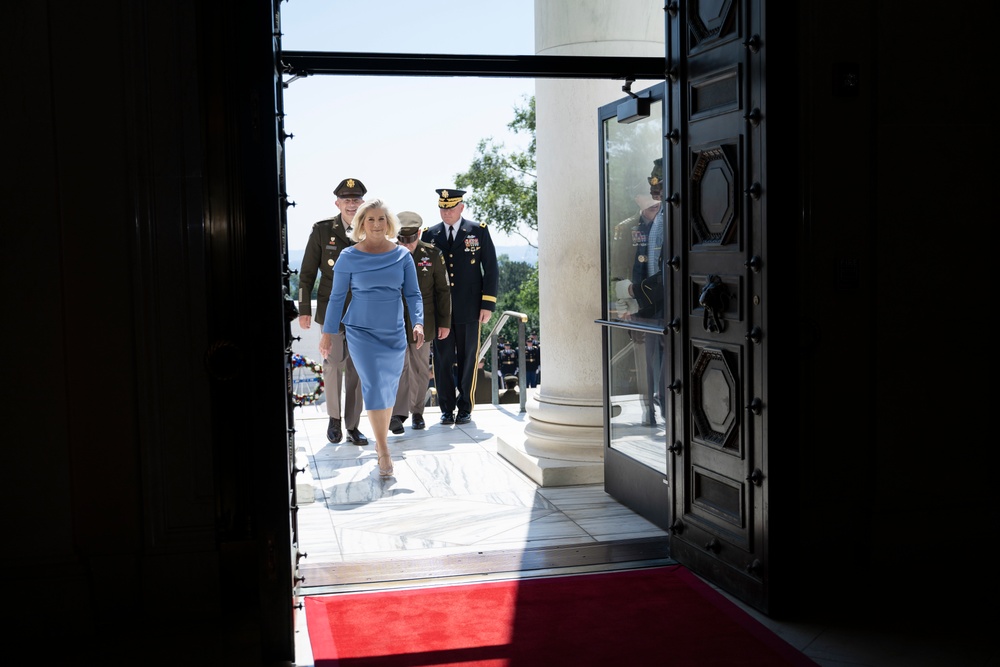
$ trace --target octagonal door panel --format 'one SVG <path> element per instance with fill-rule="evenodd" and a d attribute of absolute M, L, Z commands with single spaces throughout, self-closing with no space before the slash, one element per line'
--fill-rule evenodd
<path fill-rule="evenodd" d="M 759 141 L 761 77 L 757 51 L 746 46 L 762 33 L 759 1 L 727 2 L 681 2 L 670 25 L 668 49 L 677 76 L 673 79 L 668 131 L 676 130 L 669 149 L 668 189 L 672 278 L 668 329 L 672 329 L 669 384 L 674 422 L 670 481 L 672 490 L 671 553 L 676 559 L 752 605 L 767 611 L 766 487 L 763 482 L 763 404 L 761 375 L 763 312 L 751 295 L 758 294 L 760 275 L 750 257 L 763 252 L 757 182 L 763 178 L 763 159 Z"/>

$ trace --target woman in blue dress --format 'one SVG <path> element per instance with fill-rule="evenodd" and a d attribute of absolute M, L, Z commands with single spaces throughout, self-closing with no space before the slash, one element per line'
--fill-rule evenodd
<path fill-rule="evenodd" d="M 379 198 L 362 205 L 357 211 L 350 237 L 357 244 L 342 250 L 334 268 L 333 283 L 319 348 L 325 359 L 332 346 L 333 334 L 339 330 L 342 313 L 348 345 L 361 381 L 364 404 L 375 437 L 380 477 L 392 477 L 393 465 L 388 446 L 389 424 L 407 347 L 407 340 L 403 315 L 403 298 L 407 301 L 417 348 L 423 345 L 423 302 L 414 263 L 409 250 L 395 242 L 399 226 L 398 220 Z M 345 312 L 344 305 L 349 292 L 351 297 Z"/>

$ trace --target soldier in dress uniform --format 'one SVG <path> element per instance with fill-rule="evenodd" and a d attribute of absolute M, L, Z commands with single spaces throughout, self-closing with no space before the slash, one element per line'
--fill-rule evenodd
<path fill-rule="evenodd" d="M 498 356 L 498 364 L 501 376 L 505 378 L 508 376 L 516 375 L 518 370 L 518 351 L 512 347 L 510 342 L 504 342 L 503 347 Z"/>
<path fill-rule="evenodd" d="M 529 337 L 526 342 L 524 352 L 526 375 L 525 379 L 527 388 L 533 388 L 537 386 L 537 378 L 540 365 L 540 350 L 537 346 L 533 337 Z"/>
<path fill-rule="evenodd" d="M 320 275 L 315 321 L 322 326 L 332 288 L 334 266 L 344 248 L 354 244 L 347 236 L 355 215 L 362 203 L 366 188 L 360 180 L 347 177 L 337 185 L 333 192 L 336 196 L 335 204 L 341 212 L 336 216 L 316 222 L 313 226 L 305 250 L 299 274 L 299 324 L 302 329 L 309 329 L 313 318 L 312 313 L 311 294 L 318 271 Z M 350 357 L 343 325 L 333 339 L 333 346 L 330 356 L 323 360 L 323 375 L 329 421 L 326 438 L 332 443 L 339 443 L 343 439 L 342 418 L 346 420 L 348 440 L 358 446 L 365 446 L 369 440 L 359 429 L 363 401 L 360 379 Z M 346 393 L 344 411 L 341 411 L 342 386 Z M 349 293 L 344 309 L 351 298 Z"/>
<path fill-rule="evenodd" d="M 419 240 L 423 220 L 416 212 L 404 211 L 397 214 L 401 227 L 397 235 L 398 242 L 408 248 L 416 266 L 419 285 L 424 304 L 424 330 L 435 340 L 445 339 L 450 333 L 452 310 L 450 288 L 444 258 L 440 250 L 431 244 Z M 412 413 L 412 428 L 418 431 L 425 428 L 423 413 L 430 381 L 430 345 L 423 345 L 418 348 L 411 335 L 389 427 L 394 434 L 403 434 L 405 420 Z M 408 309 L 404 303 L 404 316 L 407 331 L 411 331 Z"/>
<path fill-rule="evenodd" d="M 612 278 L 617 280 L 616 291 L 618 295 L 619 317 L 625 320 L 637 319 L 638 303 L 631 295 L 647 276 L 648 258 L 648 239 L 650 230 L 660 210 L 661 201 L 648 192 L 644 186 L 633 194 L 638 209 L 637 213 L 616 225 L 614 232 L 613 271 Z M 633 343 L 633 356 L 635 364 L 637 387 L 643 412 L 642 423 L 649 425 L 656 425 L 653 393 L 654 371 L 648 365 L 650 351 L 647 347 L 647 333 L 629 330 L 628 334 Z"/>
<path fill-rule="evenodd" d="M 470 422 L 473 407 L 481 324 L 487 324 L 496 308 L 498 281 L 498 265 L 496 251 L 486 224 L 462 218 L 464 190 L 438 189 L 438 206 L 442 221 L 424 230 L 421 239 L 438 247 L 445 257 L 450 282 L 452 302 L 452 329 L 446 339 L 434 339 L 434 362 L 442 424 L 464 424 Z M 457 376 L 457 388 L 452 378 Z"/>
<path fill-rule="evenodd" d="M 504 348 L 505 340 L 501 338 L 497 340 L 495 351 L 493 351 L 493 361 L 492 365 L 497 382 L 498 391 L 502 392 L 505 388 L 505 383 L 503 375 L 499 370 L 499 364 L 500 356 Z"/>
<path fill-rule="evenodd" d="M 650 197 L 658 203 L 655 214 L 646 228 L 645 246 L 637 250 L 629 292 L 632 297 L 639 297 L 645 282 L 655 281 L 662 286 L 662 251 L 666 240 L 665 213 L 662 203 L 663 197 L 663 169 L 662 158 L 656 158 L 653 162 L 653 167 L 647 179 Z M 637 359 L 637 366 L 645 366 L 645 372 L 639 374 L 640 388 L 644 411 L 643 424 L 656 425 L 655 406 L 659 407 L 662 417 L 666 416 L 665 377 L 662 372 L 663 354 L 662 336 L 649 334 L 635 334 L 636 349 L 643 348 L 644 364 Z M 662 293 L 652 303 L 638 309 L 636 315 L 654 322 L 663 320 Z"/>
<path fill-rule="evenodd" d="M 609 268 L 611 280 L 615 282 L 613 288 L 618 298 L 617 305 L 620 319 L 631 319 L 638 309 L 638 303 L 632 295 L 632 286 L 641 283 L 646 277 L 646 267 L 648 259 L 648 238 L 650 229 L 660 209 L 661 204 L 660 200 L 650 195 L 643 186 L 632 194 L 638 209 L 636 213 L 614 226 Z"/>

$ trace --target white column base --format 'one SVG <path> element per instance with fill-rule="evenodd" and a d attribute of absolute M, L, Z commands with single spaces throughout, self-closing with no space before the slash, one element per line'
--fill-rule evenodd
<path fill-rule="evenodd" d="M 531 420 L 524 424 L 522 431 L 498 435 L 497 450 L 500 455 L 542 487 L 566 486 L 604 483 L 603 446 L 603 407 L 599 401 L 540 395 L 536 400 L 529 399 L 525 406 Z"/>

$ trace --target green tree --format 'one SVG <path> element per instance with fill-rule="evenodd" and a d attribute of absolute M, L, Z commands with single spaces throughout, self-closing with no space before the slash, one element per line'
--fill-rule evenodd
<path fill-rule="evenodd" d="M 458 188 L 471 190 L 464 200 L 477 219 L 486 221 L 494 228 L 508 235 L 518 235 L 534 247 L 524 230 L 537 231 L 537 192 L 535 122 L 535 100 L 533 96 L 526 99 L 525 106 L 514 106 L 515 118 L 507 127 L 516 133 L 530 133 L 530 142 L 525 152 L 507 151 L 503 143 L 498 143 L 491 137 L 481 140 L 477 147 L 477 154 L 467 172 L 455 174 L 455 183 Z"/>
<path fill-rule="evenodd" d="M 526 262 L 519 262 L 511 261 L 507 255 L 501 255 L 498 264 L 499 272 L 497 312 L 510 311 L 520 312 L 529 316 L 526 326 L 529 330 L 533 319 L 537 327 L 537 301 L 532 309 L 526 309 L 526 305 L 521 296 L 525 286 L 537 272 L 535 268 Z M 517 320 L 509 320 L 498 334 L 503 338 L 513 341 L 517 341 Z"/>
<path fill-rule="evenodd" d="M 528 321 L 526 326 L 529 331 L 538 331 L 539 295 L 538 272 L 537 266 L 530 268 L 530 272 L 526 279 L 522 282 L 517 296 L 518 310 L 528 315 Z"/>
<path fill-rule="evenodd" d="M 499 268 L 498 291 L 501 297 L 500 304 L 507 303 L 503 299 L 515 298 L 523 282 L 531 272 L 532 267 L 529 263 L 521 261 L 513 261 L 506 255 L 501 255 L 498 259 Z"/>
<path fill-rule="evenodd" d="M 531 247 L 537 247 L 528 239 L 527 231 L 537 231 L 537 192 L 535 124 L 535 100 L 533 96 L 525 99 L 524 105 L 514 107 L 514 119 L 507 127 L 517 133 L 528 133 L 530 141 L 524 152 L 510 151 L 491 137 L 480 141 L 477 147 L 477 154 L 467 171 L 455 175 L 455 185 L 470 192 L 463 198 L 475 219 L 484 221 L 504 234 L 521 236 Z M 538 331 L 538 269 L 525 262 L 513 262 L 505 254 L 498 258 L 499 279 L 497 313 L 508 310 L 524 313 L 529 317 L 525 327 L 529 331 Z M 503 338 L 516 342 L 518 321 L 508 321 L 498 334 Z M 486 363 L 491 364 L 493 354 L 488 354 Z"/>
<path fill-rule="evenodd" d="M 525 325 L 526 332 L 538 330 L 537 268 L 526 262 L 513 261 L 506 255 L 499 255 L 498 260 L 498 298 L 496 310 L 497 315 L 491 321 L 489 330 L 483 329 L 481 345 L 491 349 L 485 358 L 487 370 L 494 371 L 495 357 L 495 349 L 490 346 L 491 342 L 487 335 L 498 322 L 498 317 L 505 311 L 521 312 L 529 317 Z M 499 339 L 510 340 L 516 347 L 518 339 L 518 319 L 509 319 L 497 333 Z"/>
<path fill-rule="evenodd" d="M 289 292 L 295 301 L 298 302 L 299 290 L 299 276 L 297 272 L 289 276 Z M 311 294 L 311 298 L 315 301 L 318 297 L 318 291 L 319 281 L 317 280 L 314 284 Z"/>

